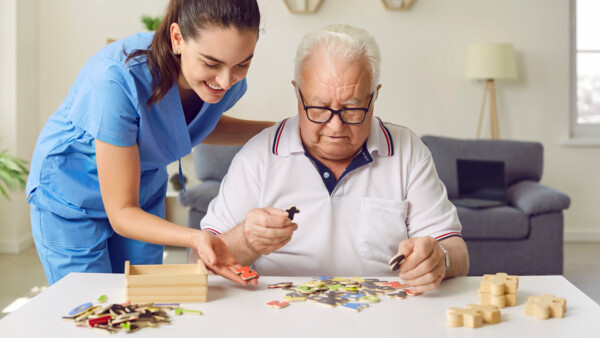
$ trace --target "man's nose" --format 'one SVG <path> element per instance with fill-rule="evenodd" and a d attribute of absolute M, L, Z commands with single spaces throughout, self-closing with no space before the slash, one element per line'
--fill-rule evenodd
<path fill-rule="evenodd" d="M 335 130 L 339 130 L 343 128 L 345 124 L 341 119 L 340 113 L 338 112 L 333 114 L 331 118 L 327 123 L 328 127 L 331 129 Z"/>

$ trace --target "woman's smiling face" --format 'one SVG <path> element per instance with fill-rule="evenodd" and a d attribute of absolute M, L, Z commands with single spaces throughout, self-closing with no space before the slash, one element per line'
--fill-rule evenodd
<path fill-rule="evenodd" d="M 246 76 L 253 56 L 258 37 L 256 32 L 249 30 L 239 30 L 234 27 L 223 28 L 214 26 L 200 31 L 196 39 L 190 38 L 184 41 L 178 25 L 174 23 L 171 27 L 171 38 L 174 50 L 180 52 L 181 70 L 177 83 L 180 89 L 192 89 L 205 103 L 217 103 L 222 99 L 227 90 Z"/>

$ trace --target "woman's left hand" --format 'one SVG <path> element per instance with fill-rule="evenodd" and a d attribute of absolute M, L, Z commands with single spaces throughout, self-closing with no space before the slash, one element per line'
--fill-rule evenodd
<path fill-rule="evenodd" d="M 248 285 L 248 281 L 242 279 L 240 275 L 235 272 L 238 269 L 242 267 L 236 260 L 231 252 L 223 240 L 209 232 L 205 231 L 199 231 L 194 241 L 194 249 L 199 257 L 205 264 L 207 268 L 213 272 L 244 286 Z M 250 284 L 257 285 L 257 277 L 250 280 Z"/>

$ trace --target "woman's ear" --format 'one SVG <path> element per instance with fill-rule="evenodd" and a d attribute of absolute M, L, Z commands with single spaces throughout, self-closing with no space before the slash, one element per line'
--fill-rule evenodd
<path fill-rule="evenodd" d="M 180 54 L 181 52 L 181 46 L 183 39 L 179 25 L 176 23 L 172 23 L 170 27 L 170 34 L 172 46 L 172 50 L 174 54 Z"/>

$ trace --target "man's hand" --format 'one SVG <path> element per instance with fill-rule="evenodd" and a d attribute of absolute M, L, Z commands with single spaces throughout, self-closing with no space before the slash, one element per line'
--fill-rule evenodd
<path fill-rule="evenodd" d="M 399 276 L 403 283 L 408 285 L 413 292 L 421 293 L 435 289 L 438 287 L 445 276 L 445 256 L 434 237 L 425 236 L 427 237 L 410 238 L 401 242 L 399 246 L 398 253 L 405 254 L 405 261 L 400 265 Z"/>
<path fill-rule="evenodd" d="M 285 211 L 270 207 L 255 209 L 249 211 L 244 222 L 244 234 L 247 243 L 250 248 L 257 253 L 262 255 L 266 255 L 282 247 L 290 241 L 294 232 L 298 227 L 297 223 L 292 223 Z"/>
<path fill-rule="evenodd" d="M 244 280 L 234 271 L 242 267 L 236 260 L 222 239 L 206 231 L 199 231 L 194 240 L 194 246 L 192 249 L 192 258 L 196 253 L 205 264 L 207 268 L 215 273 L 242 285 L 246 286 L 249 282 Z M 257 285 L 257 277 L 250 280 L 250 284 Z"/>

